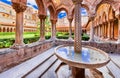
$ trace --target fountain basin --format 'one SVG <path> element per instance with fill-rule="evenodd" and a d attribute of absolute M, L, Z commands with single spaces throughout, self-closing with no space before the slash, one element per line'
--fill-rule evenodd
<path fill-rule="evenodd" d="M 79 53 L 74 52 L 74 46 L 62 45 L 55 48 L 55 55 L 62 61 L 70 66 L 76 67 L 79 68 L 98 68 L 103 66 L 107 64 L 110 60 L 109 56 L 108 55 L 108 54 L 101 50 L 97 49 L 93 47 L 88 46 L 84 46 L 82 47 L 82 51 Z"/>

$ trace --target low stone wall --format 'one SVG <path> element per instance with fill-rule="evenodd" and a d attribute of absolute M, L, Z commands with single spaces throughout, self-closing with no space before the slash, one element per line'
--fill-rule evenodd
<path fill-rule="evenodd" d="M 37 42 L 27 45 L 23 48 L 17 49 L 13 49 L 7 48 L 9 49 L 0 50 L 0 72 L 4 71 L 12 67 L 12 66 L 16 66 L 15 65 L 20 63 L 37 55 L 45 51 L 54 46 L 54 45 L 53 41 L 45 41 L 43 42 Z"/>
<path fill-rule="evenodd" d="M 95 42 L 83 41 L 82 44 L 83 45 L 95 47 L 104 51 L 108 53 L 120 53 L 120 44 L 114 43 L 101 43 Z M 56 40 L 56 45 L 67 45 L 65 44 L 70 45 L 74 45 L 74 41 L 64 40 Z"/>

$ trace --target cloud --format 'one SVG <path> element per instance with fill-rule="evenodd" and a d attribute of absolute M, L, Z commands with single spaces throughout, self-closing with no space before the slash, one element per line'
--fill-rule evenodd
<path fill-rule="evenodd" d="M 35 1 L 36 0 L 27 0 L 27 3 L 29 3 L 33 5 L 37 5 Z"/>

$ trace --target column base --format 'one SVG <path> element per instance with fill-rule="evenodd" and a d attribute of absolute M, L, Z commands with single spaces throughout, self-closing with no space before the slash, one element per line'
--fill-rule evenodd
<path fill-rule="evenodd" d="M 120 40 L 116 40 L 118 41 L 115 43 L 120 44 Z"/>
<path fill-rule="evenodd" d="M 94 39 L 90 39 L 89 42 L 94 42 Z"/>
<path fill-rule="evenodd" d="M 74 39 L 70 37 L 69 36 L 68 40 L 71 41 Z"/>
<path fill-rule="evenodd" d="M 45 41 L 45 38 L 41 38 L 37 41 L 42 42 L 40 41 Z"/>
<path fill-rule="evenodd" d="M 71 67 L 72 68 L 72 72 L 73 78 L 85 78 L 85 69 L 81 68 Z"/>
<path fill-rule="evenodd" d="M 9 47 L 12 49 L 17 49 L 24 48 L 26 45 L 24 43 L 20 44 L 14 43 L 13 46 Z"/>

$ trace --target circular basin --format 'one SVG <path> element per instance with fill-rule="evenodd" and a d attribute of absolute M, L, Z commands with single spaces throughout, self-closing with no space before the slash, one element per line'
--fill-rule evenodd
<path fill-rule="evenodd" d="M 107 64 L 110 60 L 109 56 L 108 55 L 108 54 L 101 50 L 88 46 L 84 46 L 82 47 L 82 51 L 79 53 L 74 52 L 74 46 L 68 46 L 62 45 L 55 48 L 55 55 L 61 60 L 67 64 L 71 66 L 73 66 L 79 68 L 96 68 L 101 67 Z"/>

